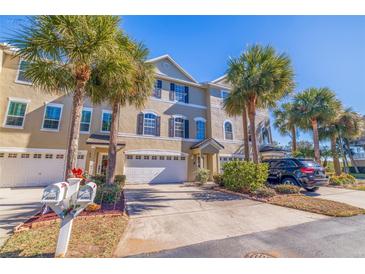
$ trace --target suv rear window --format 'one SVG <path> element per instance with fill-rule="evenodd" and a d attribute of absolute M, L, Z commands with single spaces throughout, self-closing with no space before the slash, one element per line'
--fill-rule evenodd
<path fill-rule="evenodd" d="M 309 167 L 320 167 L 320 166 L 317 162 L 310 160 L 302 160 L 300 161 L 304 166 Z"/>

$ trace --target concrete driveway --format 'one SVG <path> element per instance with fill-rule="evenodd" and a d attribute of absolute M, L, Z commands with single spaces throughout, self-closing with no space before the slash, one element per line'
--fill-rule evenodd
<path fill-rule="evenodd" d="M 115 255 L 121 257 L 172 249 L 210 241 L 224 239 L 287 227 L 327 219 L 328 217 L 320 215 L 272 205 L 241 198 L 240 196 L 227 194 L 211 190 L 180 184 L 141 185 L 127 185 L 125 192 L 130 219 L 127 229 L 117 248 Z"/>
<path fill-rule="evenodd" d="M 43 188 L 0 188 L 0 246 L 2 246 L 7 238 L 11 235 L 14 227 L 26 220 L 34 214 L 39 210 L 41 205 L 39 202 L 42 194 Z"/>
<path fill-rule="evenodd" d="M 365 191 L 361 191 L 348 189 L 335 188 L 331 187 L 321 187 L 314 193 L 306 192 L 305 194 L 309 196 L 321 198 L 336 201 L 345 203 L 362 208 L 365 208 Z"/>

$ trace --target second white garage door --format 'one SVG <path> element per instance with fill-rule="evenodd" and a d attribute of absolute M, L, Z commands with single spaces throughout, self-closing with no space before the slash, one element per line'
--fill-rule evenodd
<path fill-rule="evenodd" d="M 127 183 L 178 183 L 182 182 L 187 181 L 187 158 L 184 156 L 175 156 L 153 155 L 127 155 L 125 165 L 125 172 Z"/>

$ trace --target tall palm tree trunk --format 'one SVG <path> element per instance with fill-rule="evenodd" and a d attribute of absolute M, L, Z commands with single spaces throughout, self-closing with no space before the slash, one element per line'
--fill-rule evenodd
<path fill-rule="evenodd" d="M 78 149 L 79 142 L 80 126 L 82 111 L 83 104 L 85 92 L 84 87 L 85 89 L 85 81 L 78 81 L 74 93 L 73 98 L 73 102 L 71 120 L 70 130 L 67 151 L 66 168 L 65 175 L 65 179 L 73 177 L 72 169 L 75 168 L 77 163 Z"/>
<path fill-rule="evenodd" d="M 107 184 L 113 184 L 115 179 L 116 162 L 117 152 L 117 145 L 118 127 L 120 104 L 121 103 L 117 100 L 113 103 L 112 108 L 112 116 L 110 134 L 110 139 L 108 153 L 108 160 L 107 177 L 107 181 L 106 179 Z"/>
<path fill-rule="evenodd" d="M 337 176 L 341 174 L 341 168 L 339 159 L 336 146 L 336 136 L 334 135 L 332 135 L 330 139 L 331 147 L 331 149 L 333 161 L 335 173 Z"/>
<path fill-rule="evenodd" d="M 349 169 L 348 171 L 348 163 L 345 151 L 344 152 L 344 147 L 341 135 L 339 138 L 339 145 L 342 157 L 343 164 L 344 168 L 344 172 L 347 173 L 348 173 Z"/>
<path fill-rule="evenodd" d="M 292 153 L 294 154 L 297 150 L 297 145 L 296 130 L 295 126 L 294 125 L 291 129 L 292 145 Z"/>
<path fill-rule="evenodd" d="M 252 99 L 249 104 L 249 108 L 248 112 L 250 123 L 250 130 L 252 146 L 253 161 L 254 163 L 258 163 L 259 161 L 258 155 L 258 151 L 256 139 L 255 117 L 256 115 L 256 99 Z"/>
<path fill-rule="evenodd" d="M 314 157 L 317 162 L 320 163 L 320 155 L 319 140 L 318 129 L 318 125 L 317 118 L 316 120 L 315 118 L 311 120 L 313 132 L 313 136 L 314 150 Z"/>
<path fill-rule="evenodd" d="M 354 159 L 350 146 L 349 142 L 347 138 L 345 138 L 344 143 L 350 159 L 350 161 L 355 170 L 355 173 L 359 173 L 359 171 L 356 161 Z"/>
<path fill-rule="evenodd" d="M 242 114 L 243 132 L 244 153 L 244 159 L 245 161 L 249 161 L 250 160 L 249 143 L 248 124 L 247 121 L 247 112 L 246 107 L 244 104 Z"/>

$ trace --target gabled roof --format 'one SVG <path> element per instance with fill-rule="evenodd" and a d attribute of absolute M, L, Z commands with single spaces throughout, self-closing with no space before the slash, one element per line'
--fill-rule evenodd
<path fill-rule="evenodd" d="M 195 144 L 191 147 L 192 148 L 190 149 L 201 148 L 209 144 L 210 144 L 220 149 L 224 149 L 224 146 L 213 138 L 208 138 L 206 139 L 205 139 Z"/>
<path fill-rule="evenodd" d="M 153 63 L 161 60 L 166 59 L 170 61 L 178 70 L 194 83 L 198 83 L 192 76 L 177 63 L 170 55 L 166 54 L 161 56 L 147 60 L 147 62 Z"/>
<path fill-rule="evenodd" d="M 226 78 L 227 76 L 227 74 L 225 74 L 216 79 L 212 81 L 211 82 L 211 83 L 215 83 L 214 84 Z"/>

